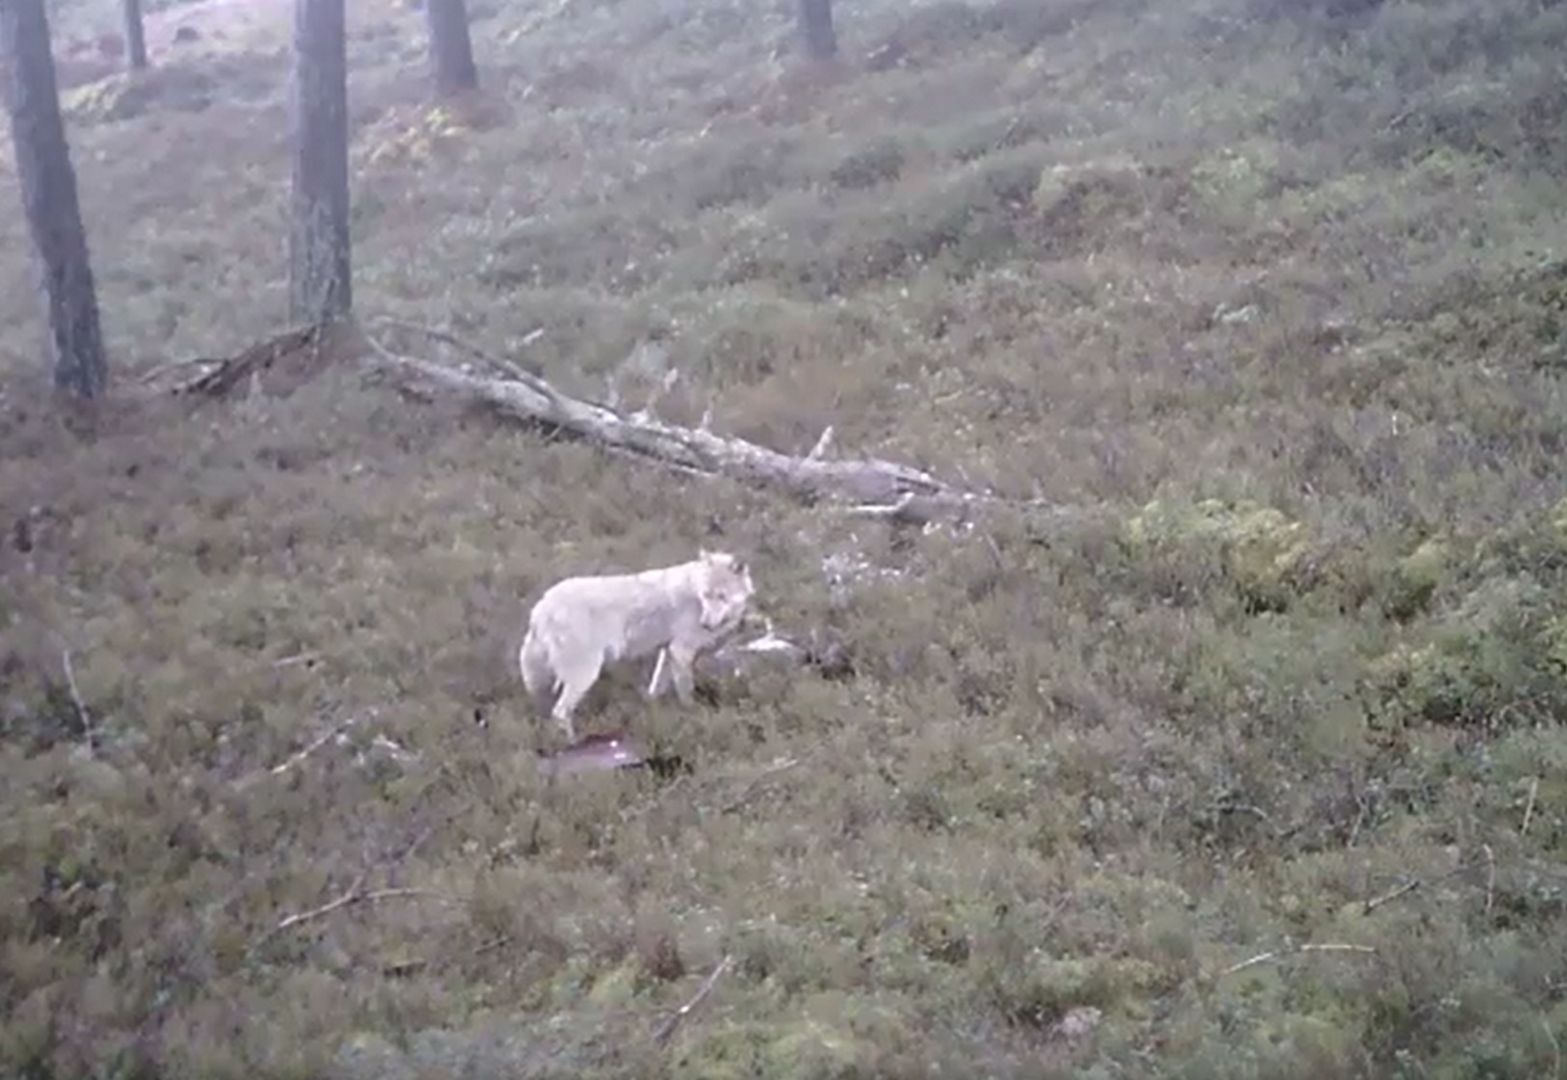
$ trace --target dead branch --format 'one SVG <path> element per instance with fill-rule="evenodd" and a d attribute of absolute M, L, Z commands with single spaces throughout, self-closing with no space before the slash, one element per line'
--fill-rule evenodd
<path fill-rule="evenodd" d="M 83 730 L 84 736 L 90 749 L 97 750 L 96 737 L 89 712 L 86 707 L 75 676 L 70 650 L 62 648 L 62 665 L 68 689 Z"/>
<path fill-rule="evenodd" d="M 513 378 L 525 379 L 533 376 L 513 361 L 493 354 L 440 329 L 387 316 L 377 316 L 372 322 L 422 335 L 429 339 L 445 344 Z M 542 335 L 542 329 L 531 332 L 524 340 L 524 344 L 530 344 Z"/>
<path fill-rule="evenodd" d="M 701 985 L 696 994 L 660 1025 L 653 1035 L 654 1042 L 661 1045 L 666 1042 L 680 1024 L 711 992 L 719 979 L 731 964 L 732 956 L 727 953 Z"/>
<path fill-rule="evenodd" d="M 1272 820 L 1269 814 L 1255 805 L 1227 800 L 1218 800 L 1210 808 L 1213 813 L 1250 816 L 1268 826 L 1272 826 Z"/>
<path fill-rule="evenodd" d="M 199 376 L 174 386 L 172 393 L 179 395 L 197 393 L 213 396 L 223 396 L 242 382 L 270 368 L 280 359 L 313 346 L 319 347 L 322 341 L 323 327 L 307 326 L 290 329 L 267 340 L 255 344 L 235 356 L 220 360 L 196 360 L 184 362 L 186 366 L 208 366 Z"/>
<path fill-rule="evenodd" d="M 328 743 L 361 720 L 361 716 L 353 716 L 335 725 L 279 764 L 263 771 L 259 770 L 240 780 L 236 787 L 243 789 L 266 777 L 274 777 L 282 775 L 300 764 Z"/>
<path fill-rule="evenodd" d="M 474 948 L 470 955 L 475 956 L 480 956 L 505 947 L 513 941 L 513 937 L 509 935 L 503 935 L 492 939 Z"/>
<path fill-rule="evenodd" d="M 194 358 L 174 361 L 156 366 L 141 375 L 137 380 L 138 385 L 149 385 L 170 374 L 192 368 L 203 368 L 203 374 L 220 365 L 223 361 L 204 358 Z"/>
<path fill-rule="evenodd" d="M 373 339 L 366 338 L 372 350 L 386 366 L 458 396 L 484 403 L 525 422 L 556 430 L 668 466 L 705 475 L 722 475 L 762 486 L 780 488 L 805 501 L 825 499 L 898 507 L 905 516 L 915 509 L 924 520 L 960 515 L 976 505 L 1003 502 L 993 494 L 953 486 L 925 471 L 890 461 L 868 457 L 849 458 L 801 457 L 782 453 L 737 437 L 717 435 L 704 427 L 693 429 L 646 416 L 632 417 L 608 406 L 566 395 L 538 376 L 511 365 L 506 379 L 482 376 L 393 351 Z M 451 336 L 437 331 L 434 339 L 450 343 Z M 457 345 L 478 356 L 488 355 L 471 346 Z"/>
<path fill-rule="evenodd" d="M 722 808 L 723 812 L 730 813 L 741 809 L 764 784 L 777 775 L 793 769 L 802 763 L 805 758 L 786 758 L 763 769 L 748 782 L 743 789 Z"/>
<path fill-rule="evenodd" d="M 1532 779 L 1520 829 L 1520 836 L 1526 836 L 1529 830 L 1536 802 L 1539 785 L 1539 776 Z"/>
<path fill-rule="evenodd" d="M 359 895 L 365 880 L 366 874 L 360 874 L 346 892 L 340 897 L 317 908 L 285 917 L 269 932 L 268 937 L 298 924 L 328 915 L 332 912 L 353 903 Z"/>
<path fill-rule="evenodd" d="M 1355 797 L 1357 805 L 1357 815 L 1353 824 L 1346 842 L 1346 848 L 1354 848 L 1358 838 L 1370 810 L 1371 804 L 1363 792 L 1356 792 Z"/>
<path fill-rule="evenodd" d="M 413 898 L 432 899 L 451 905 L 458 905 L 462 901 L 444 894 L 424 889 L 401 887 L 365 891 L 363 887 L 366 875 L 362 873 L 344 894 L 316 908 L 286 916 L 264 936 L 263 941 L 276 934 L 307 922 L 316 920 L 348 906 L 363 903 L 376 903 L 388 900 Z"/>
<path fill-rule="evenodd" d="M 1432 878 L 1428 881 L 1414 876 L 1398 887 L 1364 902 L 1362 914 L 1370 914 L 1381 907 L 1428 885 L 1437 885 L 1463 873 L 1470 867 L 1461 861 L 1458 865 Z M 1494 854 L 1489 844 L 1484 844 L 1481 849 L 1488 863 L 1488 876 L 1486 909 L 1489 914 L 1494 896 L 1495 868 Z"/>
<path fill-rule="evenodd" d="M 1495 860 L 1493 851 L 1490 845 L 1487 843 L 1482 845 L 1482 850 L 1485 856 L 1487 864 L 1487 880 L 1485 906 L 1484 910 L 1487 916 L 1491 915 L 1493 908 L 1495 885 Z"/>
<path fill-rule="evenodd" d="M 1413 878 L 1397 888 L 1379 896 L 1367 900 L 1363 906 L 1363 914 L 1371 914 L 1378 908 L 1420 888 L 1423 883 L 1420 878 Z"/>
<path fill-rule="evenodd" d="M 1326 943 L 1324 944 L 1304 944 L 1291 949 L 1274 950 L 1262 953 L 1233 965 L 1220 973 L 1221 977 L 1233 974 L 1261 964 L 1281 960 L 1294 955 L 1310 953 L 1350 953 L 1362 955 L 1377 955 L 1377 951 L 1374 947 L 1352 944 Z"/>

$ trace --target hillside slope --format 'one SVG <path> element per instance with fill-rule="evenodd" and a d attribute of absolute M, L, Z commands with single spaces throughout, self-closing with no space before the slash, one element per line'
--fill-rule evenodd
<path fill-rule="evenodd" d="M 48 405 L 12 162 L 0 157 L 0 1008 L 0 1071 L 28 1076 L 1554 1076 L 1567 1038 L 1567 580 L 1564 109 L 1567 8 L 1534 0 L 955 0 L 840 3 L 841 70 L 803 73 L 790 55 L 791 3 L 736 0 L 470 0 L 485 96 L 463 109 L 427 111 L 420 14 L 388 0 L 351 5 L 356 294 L 363 311 L 445 326 L 589 396 L 647 397 L 625 358 L 661 348 L 681 377 L 659 411 L 802 453 L 832 424 L 839 444 L 1080 510 L 913 533 L 626 461 L 439 402 L 414 401 L 342 364 L 287 394 L 193 405 L 139 401 L 136 379 L 182 357 L 229 354 L 279 329 L 284 307 L 288 3 L 270 0 L 158 5 L 150 78 L 100 80 L 81 43 L 113 26 L 113 2 L 56 4 L 73 151 L 120 397 L 90 423 Z M 529 713 L 513 663 L 528 602 L 559 575 L 682 560 L 700 544 L 748 554 L 768 613 L 782 629 L 828 628 L 849 644 L 853 672 L 725 682 L 694 710 L 638 701 L 630 672 L 597 689 L 581 727 L 633 730 L 691 771 L 544 782 L 532 759 L 555 735 Z M 727 956 L 729 965 L 664 1046 L 651 1035 Z"/>

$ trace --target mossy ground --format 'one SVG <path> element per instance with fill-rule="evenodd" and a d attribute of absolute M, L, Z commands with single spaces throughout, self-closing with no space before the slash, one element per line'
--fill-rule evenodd
<path fill-rule="evenodd" d="M 136 377 L 175 358 L 229 354 L 279 328 L 283 310 L 288 3 L 161 5 L 148 32 L 159 75 L 73 91 L 70 134 L 120 398 L 83 429 L 48 401 L 13 166 L 0 158 L 0 792 L 0 1070 L 28 1077 L 593 1075 L 828 1076 L 1550 1077 L 1567 1072 L 1567 616 L 1564 97 L 1567 8 L 1534 1 L 1020 0 L 842 4 L 840 69 L 804 73 L 789 54 L 791 3 L 470 2 L 485 96 L 454 111 L 428 112 L 420 14 L 393 2 L 350 5 L 356 284 L 361 310 L 443 325 L 596 396 L 639 342 L 657 339 L 682 378 L 661 409 L 801 453 L 832 423 L 839 443 L 1083 510 L 1071 518 L 996 515 L 971 531 L 907 534 L 720 481 L 698 481 L 506 426 L 487 414 L 407 400 L 345 365 L 286 395 L 192 407 L 133 403 Z M 746 551 L 780 628 L 830 627 L 852 645 L 851 677 L 758 675 L 692 709 L 639 703 L 628 675 L 597 692 L 585 728 L 631 726 L 691 772 L 545 784 L 530 759 L 552 733 L 529 714 L 511 659 L 529 600 L 558 575 L 686 558 L 699 543 Z M 115 25 L 111 2 L 55 4 L 59 48 Z M 726 954 L 733 965 L 665 1046 L 651 1035 Z M 397 892 L 275 930 L 354 888 Z M 344 723 L 335 740 L 278 776 L 268 770 Z M 878 569 L 839 590 L 823 560 Z M 1291 954 L 1302 943 L 1374 949 Z"/>

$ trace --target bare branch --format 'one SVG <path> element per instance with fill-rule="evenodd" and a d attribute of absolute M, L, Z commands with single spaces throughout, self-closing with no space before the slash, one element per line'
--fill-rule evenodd
<path fill-rule="evenodd" d="M 809 460 L 819 460 L 825 458 L 830 451 L 834 435 L 834 429 L 833 425 L 828 425 L 823 431 L 813 448 L 807 456 Z"/>
<path fill-rule="evenodd" d="M 762 770 L 748 782 L 744 788 L 722 808 L 725 813 L 733 812 L 743 807 L 758 790 L 769 780 L 777 775 L 790 770 L 802 763 L 803 758 L 787 758 L 773 764 Z"/>
<path fill-rule="evenodd" d="M 1401 886 L 1380 896 L 1367 900 L 1363 907 L 1363 914 L 1371 914 L 1378 908 L 1420 888 L 1423 883 L 1419 878 L 1412 878 Z"/>
<path fill-rule="evenodd" d="M 212 369 L 221 365 L 223 361 L 206 358 L 192 358 L 158 365 L 141 375 L 136 381 L 141 385 L 148 385 L 167 375 L 192 368 L 203 368 L 202 375 L 206 375 Z"/>
<path fill-rule="evenodd" d="M 1534 777 L 1531 781 L 1530 789 L 1523 816 L 1520 832 L 1520 836 L 1526 836 L 1529 830 L 1536 802 L 1539 786 L 1539 777 Z"/>
<path fill-rule="evenodd" d="M 1364 792 L 1356 791 L 1355 796 L 1358 810 L 1357 815 L 1353 824 L 1346 842 L 1346 847 L 1351 849 L 1355 846 L 1372 804 L 1365 796 Z"/>
<path fill-rule="evenodd" d="M 481 387 L 492 384 L 494 380 L 472 375 L 434 363 L 407 356 L 391 351 L 367 333 L 364 338 L 373 351 L 388 363 L 424 376 L 427 382 L 448 390 L 453 389 L 453 380 L 460 384 L 471 384 Z M 505 370 L 511 382 L 519 384 L 545 400 L 551 406 L 563 404 L 563 397 L 549 383 L 512 362 L 493 356 L 450 335 L 428 328 L 420 328 L 438 340 L 450 343 L 484 362 L 498 366 Z M 477 393 L 472 396 L 504 408 L 508 406 L 508 402 Z"/>
<path fill-rule="evenodd" d="M 479 956 L 505 947 L 513 941 L 513 937 L 509 935 L 502 935 L 476 946 L 472 951 L 471 956 Z"/>
<path fill-rule="evenodd" d="M 1378 908 L 1428 885 L 1438 884 L 1463 873 L 1468 868 L 1462 863 L 1428 881 L 1418 878 L 1413 878 L 1389 892 L 1366 901 L 1363 908 L 1363 914 L 1370 914 Z"/>
<path fill-rule="evenodd" d="M 432 899 L 451 905 L 460 905 L 462 901 L 444 894 L 424 889 L 402 887 L 365 891 L 363 887 L 366 875 L 362 873 L 344 894 L 319 907 L 287 916 L 280 921 L 263 939 L 310 921 L 316 920 L 348 906 L 361 903 L 374 903 L 395 899 Z"/>
<path fill-rule="evenodd" d="M 680 377 L 680 371 L 676 368 L 671 368 L 665 374 L 659 387 L 649 399 L 641 411 L 651 414 L 655 411 L 657 406 L 673 389 Z"/>
<path fill-rule="evenodd" d="M 67 686 L 89 747 L 89 749 L 97 750 L 97 741 L 90 714 L 86 707 L 75 676 L 70 649 L 62 649 L 62 664 Z"/>
<path fill-rule="evenodd" d="M 1368 946 L 1336 943 L 1306 944 L 1294 948 L 1265 952 L 1233 965 L 1220 973 L 1221 977 L 1233 974 L 1261 964 L 1280 960 L 1294 955 L 1312 953 L 1348 953 L 1362 955 L 1377 955 L 1377 949 Z"/>
<path fill-rule="evenodd" d="M 513 378 L 520 379 L 536 378 L 512 360 L 492 354 L 445 331 L 422 324 L 407 321 L 388 316 L 377 316 L 373 322 L 422 335 L 429 339 L 445 344 L 487 364 Z M 524 345 L 529 344 L 543 334 L 541 330 L 537 330 L 524 339 Z"/>
<path fill-rule="evenodd" d="M 201 394 L 222 396 L 252 377 L 270 368 L 283 358 L 310 348 L 320 351 L 322 344 L 322 328 L 315 324 L 290 329 L 249 347 L 237 355 L 218 361 L 194 360 L 189 366 L 205 365 L 205 370 L 197 376 L 174 386 L 171 391 L 175 395 Z"/>
<path fill-rule="evenodd" d="M 662 1045 L 667 1041 L 679 1025 L 711 992 L 719 979 L 731 964 L 732 956 L 727 953 L 701 985 L 696 994 L 660 1025 L 653 1035 L 655 1043 Z"/>
<path fill-rule="evenodd" d="M 241 780 L 237 786 L 241 789 L 248 787 L 262 778 L 279 776 L 298 766 L 309 757 L 328 743 L 361 720 L 361 716 L 353 716 L 335 725 L 312 741 L 308 745 L 279 764 L 264 771 L 258 771 Z"/>
<path fill-rule="evenodd" d="M 1495 871 L 1496 871 L 1494 854 L 1490 845 L 1487 843 L 1482 845 L 1482 850 L 1485 856 L 1487 864 L 1487 882 L 1485 906 L 1484 910 L 1487 916 L 1492 915 L 1495 885 Z"/>
<path fill-rule="evenodd" d="M 1255 805 L 1227 800 L 1221 800 L 1214 803 L 1211 808 L 1214 812 L 1224 814 L 1238 814 L 1252 817 L 1268 825 L 1272 824 L 1271 815 Z"/>
<path fill-rule="evenodd" d="M 287 916 L 278 923 L 268 935 L 278 933 L 291 927 L 329 914 L 352 903 L 361 895 L 361 891 L 366 875 L 361 873 L 342 896 L 319 907 L 308 911 Z"/>

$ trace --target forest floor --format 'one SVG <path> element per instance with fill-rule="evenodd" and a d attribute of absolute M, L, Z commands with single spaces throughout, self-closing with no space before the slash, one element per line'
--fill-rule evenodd
<path fill-rule="evenodd" d="M 175 360 L 232 354 L 284 328 L 289 4 L 150 4 L 152 71 L 135 79 L 92 68 L 92 42 L 116 26 L 112 0 L 52 3 L 72 149 L 113 368 L 114 398 L 90 417 L 51 402 L 9 146 L 0 156 L 0 1073 L 31 1078 L 565 1076 L 1567 1077 L 1567 392 L 1566 6 L 1532 0 L 872 0 L 839 6 L 842 64 L 812 72 L 795 59 L 785 0 L 469 0 L 483 92 L 461 106 L 430 107 L 421 12 L 387 0 L 349 5 L 355 290 L 359 311 L 443 327 L 585 396 L 645 403 L 667 367 L 680 373 L 657 412 L 803 454 L 831 424 L 839 446 L 1083 513 L 995 512 L 965 527 L 910 529 L 613 456 L 451 403 L 415 400 L 347 361 L 276 391 L 210 402 L 158 397 L 140 380 Z M 766 670 L 709 687 L 695 707 L 641 702 L 629 671 L 596 688 L 579 728 L 631 732 L 688 769 L 544 778 L 536 758 L 558 735 L 528 709 L 513 657 L 530 601 L 559 576 L 681 562 L 701 545 L 744 553 L 780 631 L 829 631 L 847 644 L 853 669 L 836 677 Z"/>

